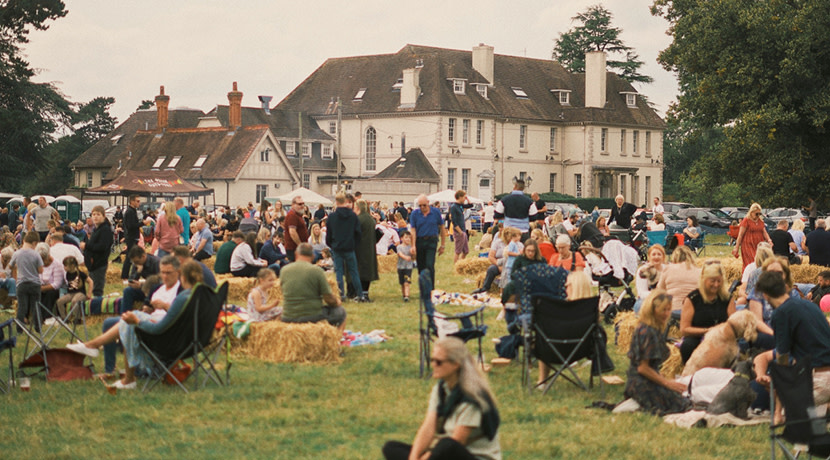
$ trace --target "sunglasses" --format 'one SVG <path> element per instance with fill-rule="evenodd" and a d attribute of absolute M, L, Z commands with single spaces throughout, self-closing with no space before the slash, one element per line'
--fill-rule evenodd
<path fill-rule="evenodd" d="M 298 202 L 293 204 L 298 205 L 304 206 L 306 204 L 303 202 Z"/>

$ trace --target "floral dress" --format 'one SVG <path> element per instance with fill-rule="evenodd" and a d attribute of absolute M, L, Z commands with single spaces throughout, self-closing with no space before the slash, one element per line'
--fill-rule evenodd
<path fill-rule="evenodd" d="M 268 321 L 276 318 L 281 315 L 284 308 L 277 306 L 262 312 L 257 311 L 254 303 L 253 294 L 254 290 L 259 291 L 263 303 L 266 303 L 268 298 L 268 293 L 263 290 L 259 287 L 254 287 L 247 297 L 247 310 L 249 314 L 249 322 L 257 322 Z"/>
<path fill-rule="evenodd" d="M 746 216 L 742 221 L 740 226 L 746 228 L 741 244 L 740 252 L 742 256 L 743 268 L 755 261 L 756 248 L 759 243 L 766 240 L 765 229 L 765 225 L 763 219 L 758 219 L 755 221 Z"/>
<path fill-rule="evenodd" d="M 636 370 L 642 360 L 647 360 L 650 367 L 659 373 L 660 365 L 669 357 L 670 353 L 662 334 L 653 327 L 640 323 L 634 331 L 628 355 L 630 362 L 624 394 L 625 398 L 632 398 L 640 405 L 642 410 L 662 416 L 666 414 L 685 412 L 691 409 L 691 401 L 680 394 L 648 379 Z"/>

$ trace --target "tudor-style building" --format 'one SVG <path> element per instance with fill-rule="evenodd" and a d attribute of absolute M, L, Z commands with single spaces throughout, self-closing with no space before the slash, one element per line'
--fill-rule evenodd
<path fill-rule="evenodd" d="M 440 176 L 440 188 L 463 189 L 483 199 L 511 190 L 513 178 L 532 178 L 530 191 L 555 191 L 581 197 L 593 196 L 612 197 L 621 192 L 632 202 L 647 203 L 662 190 L 662 139 L 665 123 L 630 84 L 606 69 L 605 53 L 587 53 L 585 74 L 570 73 L 555 61 L 494 54 L 494 47 L 479 45 L 468 51 L 409 45 L 392 54 L 329 59 L 277 105 L 278 110 L 308 112 L 324 131 L 336 137 L 338 108 L 341 114 L 342 164 L 358 190 L 378 173 L 399 160 L 402 146 L 420 149 Z M 396 189 L 372 186 L 372 192 L 363 194 L 370 199 L 411 198 L 412 192 L 400 196 Z"/>

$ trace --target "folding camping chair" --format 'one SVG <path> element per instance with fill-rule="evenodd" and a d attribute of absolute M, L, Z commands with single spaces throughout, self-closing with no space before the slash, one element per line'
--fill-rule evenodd
<path fill-rule="evenodd" d="M 15 324 L 15 319 L 10 319 L 0 324 L 0 353 L 7 350 L 9 356 L 8 371 L 9 375 L 7 380 L 0 379 L 0 392 L 7 394 L 11 386 L 14 386 L 15 379 L 14 372 L 13 349 L 16 347 L 17 337 L 13 335 L 13 327 Z"/>
<path fill-rule="evenodd" d="M 536 386 L 530 377 L 532 356 L 546 364 L 555 372 L 539 384 L 545 384 L 544 393 L 546 393 L 560 376 L 586 391 L 593 386 L 594 373 L 598 375 L 602 358 L 599 345 L 601 339 L 598 305 L 600 301 L 598 297 L 569 301 L 543 296 L 533 296 L 531 315 L 529 326 L 525 329 L 524 344 L 526 352 L 523 366 L 529 393 Z M 588 387 L 584 384 L 571 366 L 582 358 L 589 358 L 592 362 L 592 370 Z M 604 387 L 600 378 L 601 391 L 604 398 Z"/>
<path fill-rule="evenodd" d="M 823 458 L 830 458 L 830 435 L 827 430 L 827 420 L 824 416 L 820 417 L 816 416 L 813 394 L 812 370 L 808 359 L 791 365 L 782 365 L 775 362 L 770 362 L 769 371 L 771 379 L 770 392 L 771 419 L 770 424 L 771 458 L 775 459 L 776 447 L 780 448 L 785 458 L 792 459 L 796 458 L 798 453 L 792 453 L 784 441 L 794 444 L 805 444 L 809 447 L 807 452 L 812 459 L 813 455 Z M 775 405 L 775 397 L 776 393 L 785 411 L 786 419 L 784 423 L 776 425 L 774 421 Z M 783 431 L 778 433 L 782 427 Z"/>
<path fill-rule="evenodd" d="M 419 322 L 420 339 L 419 343 L 420 377 L 429 377 L 430 364 L 430 352 L 433 338 L 447 336 L 456 337 L 466 342 L 477 339 L 478 345 L 478 363 L 483 366 L 482 338 L 486 335 L 487 327 L 484 323 L 484 305 L 474 310 L 452 315 L 435 310 L 431 297 L 432 289 L 430 270 L 419 271 L 419 287 L 420 291 Z M 458 322 L 459 329 L 444 333 L 439 327 L 436 320 L 445 322 L 454 321 Z"/>
<path fill-rule="evenodd" d="M 163 331 L 157 334 L 151 334 L 136 328 L 136 332 L 141 348 L 148 353 L 157 368 L 164 370 L 152 373 L 142 389 L 146 392 L 164 378 L 172 382 L 187 393 L 187 389 L 182 382 L 192 375 L 194 379 L 194 390 L 199 387 L 198 370 L 202 369 L 206 376 L 201 386 L 204 387 L 209 379 L 221 386 L 229 383 L 230 362 L 227 349 L 223 346 L 227 336 L 227 323 L 224 333 L 215 339 L 213 333 L 221 311 L 223 311 L 229 288 L 228 283 L 224 283 L 215 290 L 201 283 L 194 287 L 180 316 Z M 179 361 L 190 358 L 193 360 L 192 373 L 182 379 L 173 371 Z M 224 347 L 226 364 L 224 381 L 215 365 L 216 358 Z"/>
<path fill-rule="evenodd" d="M 41 302 L 37 302 L 32 313 L 32 323 L 28 324 L 15 318 L 13 320 L 19 331 L 26 336 L 25 343 L 23 347 L 24 362 L 36 354 L 40 354 L 43 360 L 43 367 L 37 373 L 42 371 L 48 374 L 49 368 L 47 354 L 50 345 L 61 331 L 64 330 L 68 332 L 70 336 L 70 341 L 76 340 L 83 341 L 83 339 L 75 333 L 74 328 L 67 324 L 62 318 L 53 315 L 51 311 Z M 53 321 L 47 322 L 44 320 L 48 317 L 52 317 Z"/>

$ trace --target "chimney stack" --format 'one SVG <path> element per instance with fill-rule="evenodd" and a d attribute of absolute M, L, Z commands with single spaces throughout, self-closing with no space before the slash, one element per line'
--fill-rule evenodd
<path fill-rule="evenodd" d="M 263 96 L 262 95 L 258 96 L 258 98 L 261 103 L 262 110 L 263 110 L 265 114 L 270 114 L 270 101 L 274 98 L 271 96 Z"/>
<path fill-rule="evenodd" d="M 585 59 L 585 107 L 605 108 L 606 100 L 606 56 L 604 52 L 600 51 L 586 52 Z"/>
<path fill-rule="evenodd" d="M 229 107 L 228 124 L 229 129 L 234 130 L 241 127 L 241 101 L 244 93 L 238 91 L 237 82 L 233 82 L 233 90 L 227 94 L 229 102 Z"/>
<path fill-rule="evenodd" d="M 419 84 L 419 76 L 421 68 L 403 69 L 403 80 L 400 92 L 400 108 L 414 108 L 416 104 L 421 91 Z"/>
<path fill-rule="evenodd" d="M 472 49 L 472 63 L 473 69 L 477 71 L 492 85 L 494 82 L 494 47 L 485 45 L 482 43 Z"/>
<path fill-rule="evenodd" d="M 155 97 L 155 103 L 157 111 L 157 129 L 161 131 L 165 130 L 168 126 L 168 116 L 169 96 L 165 95 L 164 86 L 160 86 L 160 94 Z"/>

